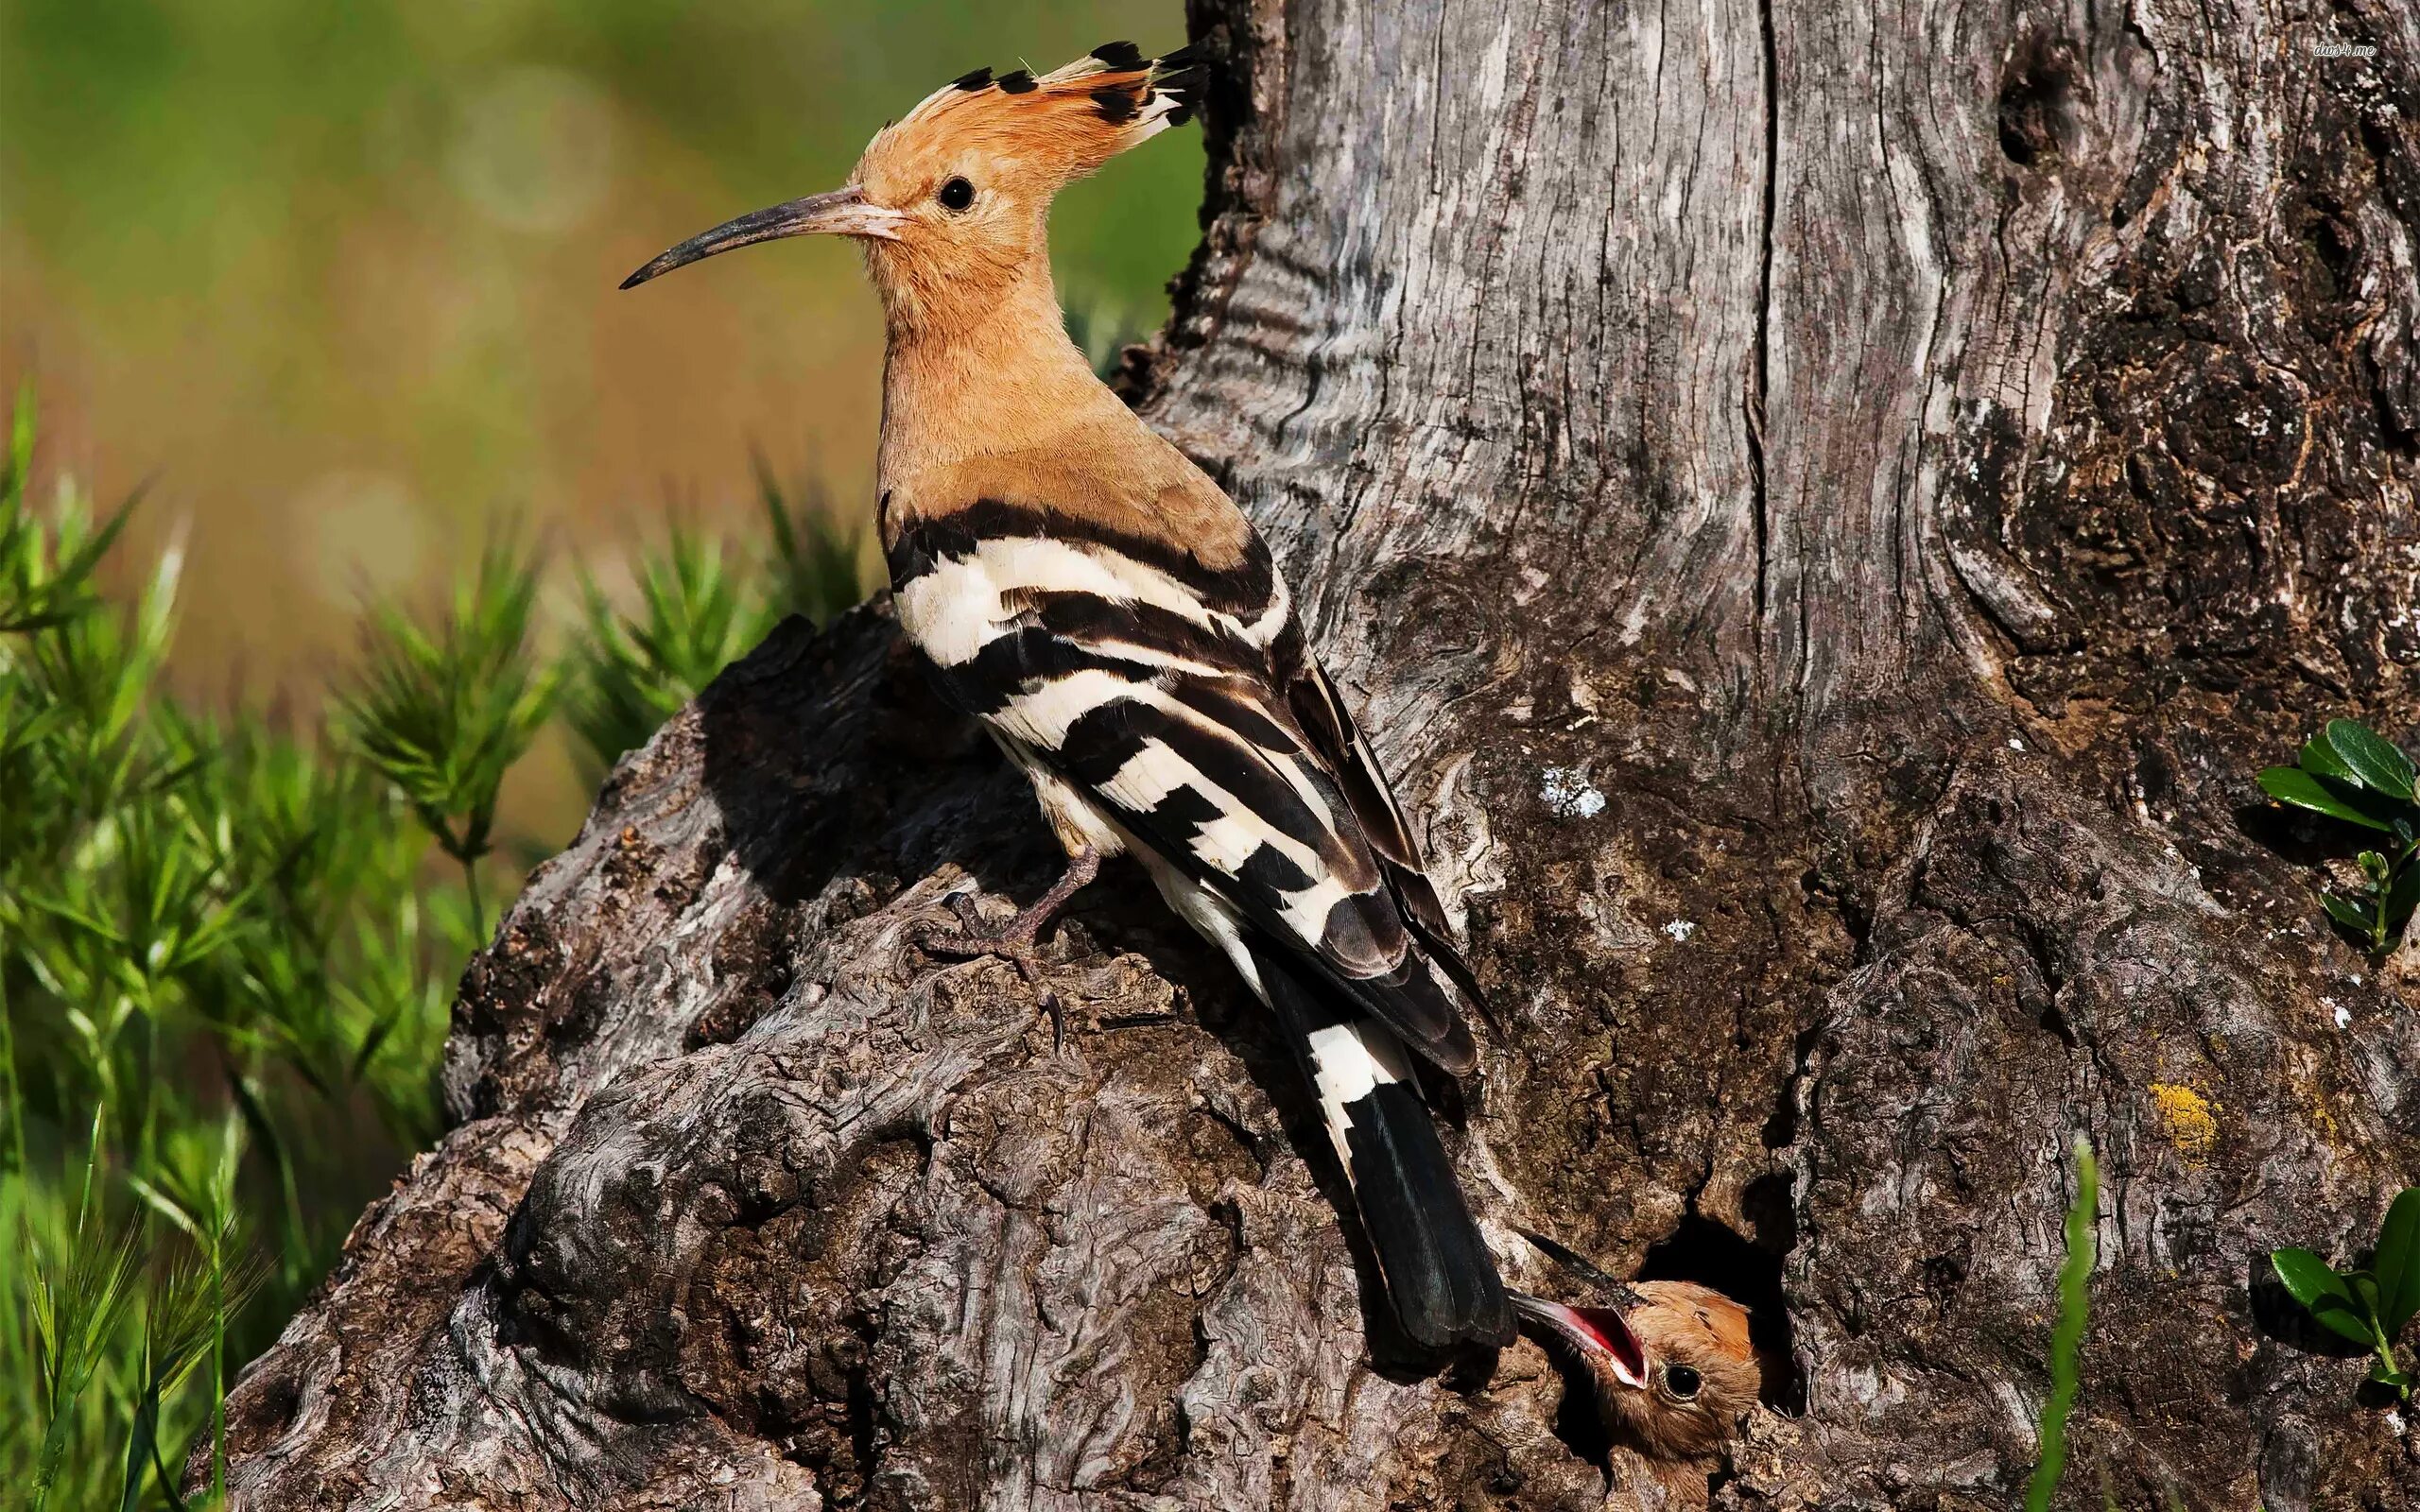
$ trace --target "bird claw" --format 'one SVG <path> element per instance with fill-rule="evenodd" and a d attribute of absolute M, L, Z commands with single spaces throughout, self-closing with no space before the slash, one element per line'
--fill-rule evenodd
<path fill-rule="evenodd" d="M 1041 1004 L 1052 1018 L 1054 1053 L 1063 1050 L 1066 1039 L 1064 1010 L 1058 994 L 1043 983 L 1045 962 L 1033 937 L 1039 930 L 1022 916 L 997 927 L 982 919 L 972 892 L 950 894 L 945 902 L 960 925 L 956 932 L 927 929 L 917 937 L 917 945 L 930 954 L 963 960 L 996 958 L 1010 962 L 1028 985 L 1036 988 Z"/>
<path fill-rule="evenodd" d="M 944 902 L 958 919 L 966 938 L 1006 945 L 1031 945 L 1030 933 L 1021 939 L 1011 937 L 1019 933 L 1015 928 L 1015 919 L 1003 926 L 991 925 L 982 916 L 975 894 L 967 891 L 950 893 Z"/>
<path fill-rule="evenodd" d="M 1028 983 L 1038 983 L 1044 965 L 1036 949 L 1024 943 L 959 931 L 929 930 L 920 933 L 916 940 L 918 947 L 930 954 L 955 960 L 996 958 L 1013 965 Z"/>

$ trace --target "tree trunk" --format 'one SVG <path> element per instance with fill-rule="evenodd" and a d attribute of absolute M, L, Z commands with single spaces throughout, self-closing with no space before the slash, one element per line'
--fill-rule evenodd
<path fill-rule="evenodd" d="M 2420 1506 L 2420 1455 L 2398 1415 L 2356 1401 L 2362 1363 L 2309 1345 L 2264 1276 L 2274 1245 L 2358 1259 L 2393 1190 L 2420 1170 L 2410 980 L 2328 934 L 2314 887 L 2337 850 L 2265 810 L 2250 778 L 2337 713 L 2409 728 L 2420 600 L 2420 16 L 2394 0 L 2342 0 L 2317 17 L 2255 4 L 1719 0 L 1685 13 L 1588 0 L 1196 0 L 1195 30 L 1223 47 L 1205 233 L 1170 329 L 1125 375 L 1143 413 L 1229 487 L 1265 529 L 1418 822 L 1495 1005 L 1456 1155 L 1489 1221 L 1545 1228 L 1619 1271 L 1705 1278 L 1759 1302 L 1798 1367 L 1709 1486 L 1717 1506 L 2009 1507 L 2035 1462 L 2073 1137 L 2089 1136 L 2106 1169 L 2067 1506 Z M 1128 869 L 1080 899 L 1046 982 L 1069 1010 L 1063 1047 L 1014 970 L 918 950 L 952 887 L 1028 898 L 1054 869 L 1025 784 L 920 686 L 879 604 L 818 635 L 790 624 L 615 771 L 580 839 L 540 872 L 464 983 L 445 1074 L 458 1127 L 359 1223 L 330 1289 L 245 1376 L 233 1406 L 239 1506 L 1580 1507 L 1609 1485 L 1546 1356 L 1517 1344 L 1488 1377 L 1437 1379 L 1392 1361 L 1304 1091 L 1258 1011 Z M 1514 1279 L 1558 1285 L 1498 1227 Z M 1614 1460 L 1616 1501 L 1657 1500 Z"/>

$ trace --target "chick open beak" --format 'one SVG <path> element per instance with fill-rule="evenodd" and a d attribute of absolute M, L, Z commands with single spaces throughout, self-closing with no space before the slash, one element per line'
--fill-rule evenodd
<path fill-rule="evenodd" d="M 626 290 L 674 269 L 730 249 L 769 240 L 810 234 L 836 234 L 894 240 L 905 217 L 895 211 L 868 201 L 860 186 L 851 185 L 837 191 L 806 197 L 735 218 L 675 246 L 639 268 L 618 286 Z"/>
<path fill-rule="evenodd" d="M 1647 1351 L 1619 1312 L 1610 1308 L 1572 1307 L 1515 1291 L 1509 1296 L 1520 1317 L 1538 1324 L 1587 1356 L 1606 1361 L 1618 1380 L 1634 1389 L 1647 1386 L 1650 1369 Z"/>

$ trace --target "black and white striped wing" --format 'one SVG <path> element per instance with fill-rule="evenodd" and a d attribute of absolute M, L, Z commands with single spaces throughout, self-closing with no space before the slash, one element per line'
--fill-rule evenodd
<path fill-rule="evenodd" d="M 1408 925 L 1393 857 L 1376 851 L 1357 800 L 1287 695 L 1278 662 L 1305 665 L 1288 593 L 1260 543 L 1238 569 L 1216 573 L 1178 551 L 1028 509 L 987 503 L 907 530 L 890 554 L 901 625 L 928 660 L 948 699 L 985 721 L 1021 759 L 1037 761 L 1085 798 L 1134 842 L 1192 879 L 1244 920 L 1300 954 L 1351 999 L 1443 1068 L 1460 1074 L 1476 1059 L 1467 1028 L 1431 974 Z M 1337 750 L 1358 750 L 1362 783 L 1376 770 L 1345 722 Z M 1387 838 L 1417 862 L 1395 813 Z"/>
<path fill-rule="evenodd" d="M 1426 871 L 1422 850 L 1383 771 L 1332 682 L 1295 634 L 1280 643 L 1275 660 L 1289 708 L 1313 747 L 1334 773 L 1392 888 L 1404 921 L 1427 954 L 1474 1005 L 1485 1005 L 1478 981 L 1452 938 L 1443 904 Z"/>

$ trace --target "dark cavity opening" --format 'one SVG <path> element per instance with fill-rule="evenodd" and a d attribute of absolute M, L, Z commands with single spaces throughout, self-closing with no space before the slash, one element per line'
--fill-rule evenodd
<path fill-rule="evenodd" d="M 1670 1235 L 1647 1250 L 1636 1280 L 1690 1281 L 1723 1293 L 1751 1309 L 1751 1335 L 1764 1367 L 1758 1396 L 1769 1406 L 1794 1417 L 1805 1410 L 1805 1382 L 1798 1365 L 1783 1283 L 1783 1261 L 1795 1241 L 1789 1177 L 1776 1175 L 1758 1178 L 1743 1192 L 1742 1212 L 1756 1228 L 1757 1238 L 1747 1238 L 1721 1223 L 1693 1211 L 1684 1217 Z"/>
<path fill-rule="evenodd" d="M 2019 166 L 2031 167 L 2045 160 L 2056 160 L 2067 149 L 2075 137 L 2078 57 L 2072 42 L 2031 39 L 2019 44 L 2006 68 L 1997 103 L 1998 142 L 2005 156 Z"/>

